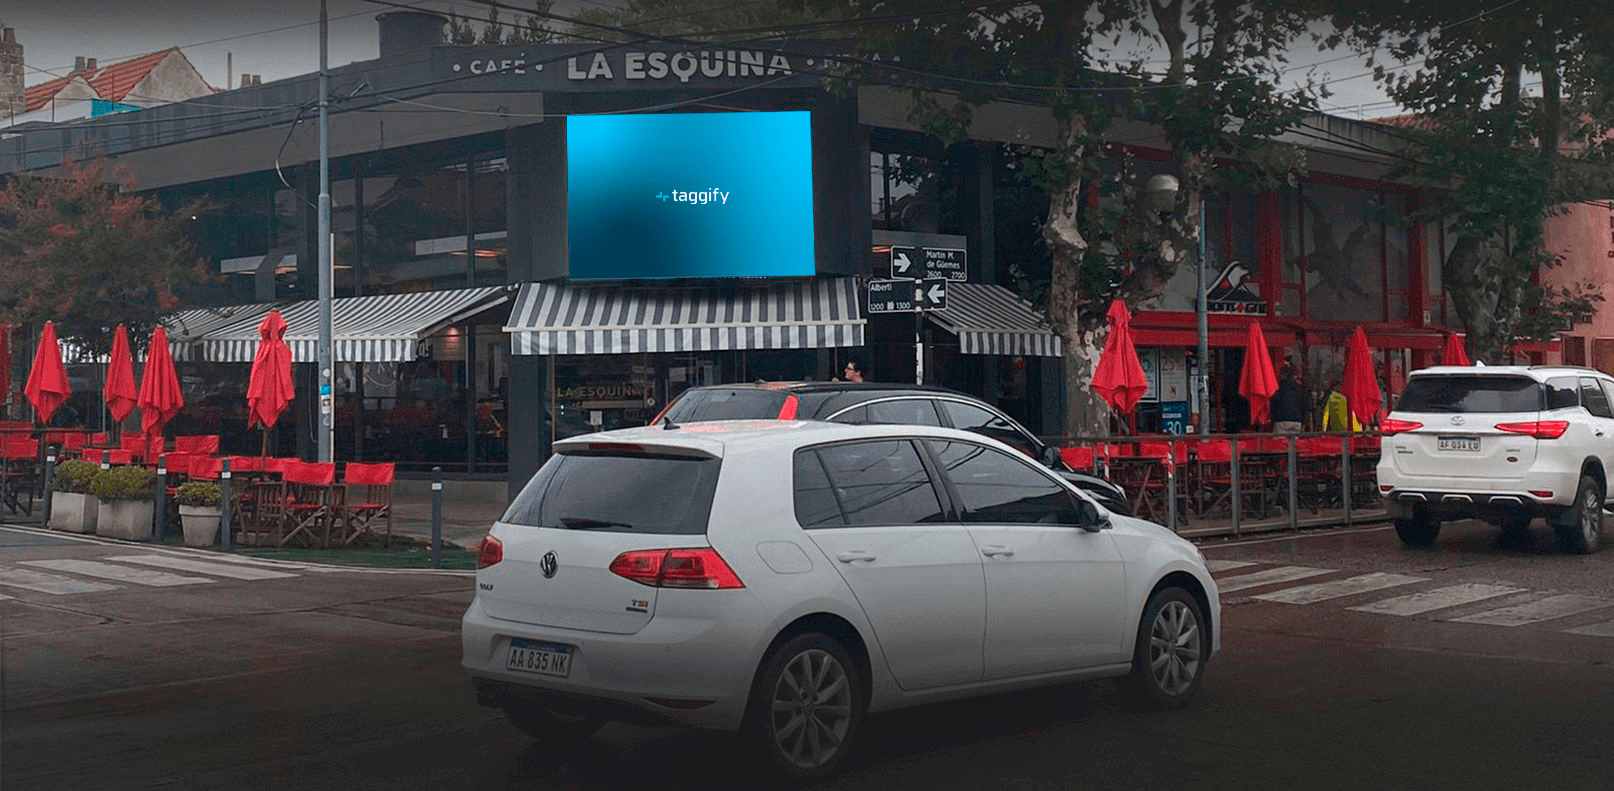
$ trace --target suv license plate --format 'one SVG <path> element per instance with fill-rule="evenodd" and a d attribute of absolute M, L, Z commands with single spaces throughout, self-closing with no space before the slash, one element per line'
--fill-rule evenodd
<path fill-rule="evenodd" d="M 519 639 L 511 639 L 506 669 L 564 678 L 569 675 L 575 650 L 575 646 Z"/>
<path fill-rule="evenodd" d="M 1480 439 L 1476 436 L 1440 436 L 1437 441 L 1437 449 L 1441 451 L 1461 451 L 1478 452 L 1480 448 Z"/>

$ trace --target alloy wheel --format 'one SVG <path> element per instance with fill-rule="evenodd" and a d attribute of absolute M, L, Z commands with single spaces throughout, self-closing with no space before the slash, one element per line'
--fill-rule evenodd
<path fill-rule="evenodd" d="M 1182 601 L 1169 601 L 1160 609 L 1150 628 L 1149 670 L 1156 685 L 1161 691 L 1169 695 L 1181 694 L 1192 686 L 1201 669 L 1201 651 L 1198 619 L 1190 608 Z"/>
<path fill-rule="evenodd" d="M 811 649 L 795 655 L 781 672 L 775 685 L 771 705 L 772 734 L 782 756 L 794 766 L 804 769 L 813 769 L 832 761 L 843 745 L 852 721 L 853 691 L 847 671 L 835 657 L 822 649 Z"/>
<path fill-rule="evenodd" d="M 1593 489 L 1587 488 L 1582 491 L 1583 501 L 1581 512 L 1580 527 L 1584 541 L 1588 545 L 1592 545 L 1597 541 L 1601 526 L 1602 516 L 1602 506 L 1599 493 Z"/>

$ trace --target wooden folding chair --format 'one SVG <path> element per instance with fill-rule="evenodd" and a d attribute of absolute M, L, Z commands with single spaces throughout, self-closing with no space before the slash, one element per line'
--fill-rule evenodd
<path fill-rule="evenodd" d="M 317 540 L 325 547 L 329 547 L 331 528 L 345 500 L 345 489 L 335 483 L 335 464 L 328 462 L 311 462 L 289 461 L 285 464 L 280 490 L 283 495 L 279 503 L 278 544 L 283 546 L 294 540 L 305 540 L 309 546 Z"/>
<path fill-rule="evenodd" d="M 33 503 L 39 483 L 38 463 L 40 452 L 40 440 L 31 437 L 7 434 L 0 436 L 0 499 L 11 513 L 32 514 Z"/>
<path fill-rule="evenodd" d="M 375 535 L 374 525 L 379 521 L 385 521 L 385 533 L 382 538 L 384 547 L 389 546 L 393 520 L 392 507 L 395 464 L 391 462 L 381 463 L 348 462 L 344 468 L 342 484 L 346 490 L 344 503 L 340 508 L 339 526 L 343 533 L 342 540 L 343 545 L 350 544 L 363 535 Z"/>

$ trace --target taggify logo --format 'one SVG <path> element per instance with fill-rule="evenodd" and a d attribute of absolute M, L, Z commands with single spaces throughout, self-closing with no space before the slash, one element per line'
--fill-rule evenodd
<path fill-rule="evenodd" d="M 721 191 L 716 188 L 708 190 L 695 192 L 679 191 L 673 191 L 669 194 L 664 192 L 659 192 L 653 197 L 665 203 L 669 198 L 674 202 L 685 202 L 699 204 L 715 202 L 725 205 L 731 193 Z"/>

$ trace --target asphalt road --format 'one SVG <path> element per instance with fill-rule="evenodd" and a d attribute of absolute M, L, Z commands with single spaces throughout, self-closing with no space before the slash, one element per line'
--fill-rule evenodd
<path fill-rule="evenodd" d="M 1475 523 L 1448 527 L 1434 551 L 1404 551 L 1387 528 L 1205 545 L 1225 587 L 1225 646 L 1197 700 L 1183 712 L 1135 712 L 1106 681 L 927 707 L 869 718 L 861 751 L 832 789 L 1035 788 L 1607 788 L 1614 766 L 1606 737 L 1614 731 L 1614 547 L 1589 557 L 1559 554 L 1538 522 L 1533 547 L 1498 547 L 1492 529 Z M 471 596 L 469 575 L 336 570 L 226 561 L 152 547 L 106 544 L 0 527 L 0 646 L 0 786 L 7 790 L 156 788 L 331 789 L 757 788 L 766 785 L 747 772 L 733 740 L 720 735 L 611 725 L 587 746 L 561 750 L 531 743 L 473 700 L 459 666 L 458 617 Z"/>

